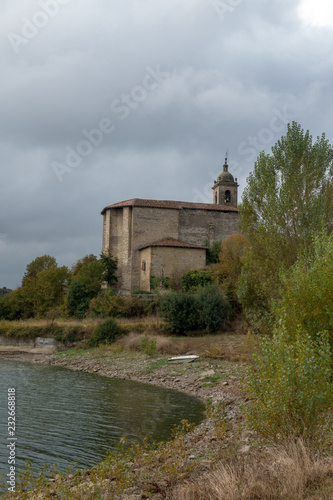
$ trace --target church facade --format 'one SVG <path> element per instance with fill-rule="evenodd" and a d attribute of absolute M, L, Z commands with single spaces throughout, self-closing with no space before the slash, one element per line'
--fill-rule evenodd
<path fill-rule="evenodd" d="M 110 251 L 118 260 L 118 286 L 120 293 L 129 294 L 135 290 L 150 291 L 151 277 L 161 278 L 172 277 L 193 269 L 199 269 L 205 267 L 207 247 L 215 241 L 224 239 L 230 235 L 239 232 L 238 227 L 239 214 L 237 208 L 237 196 L 238 186 L 237 181 L 228 170 L 227 159 L 222 172 L 218 177 L 213 186 L 213 203 L 210 204 L 163 200 L 132 199 L 105 207 L 102 212 L 103 218 L 103 251 Z"/>

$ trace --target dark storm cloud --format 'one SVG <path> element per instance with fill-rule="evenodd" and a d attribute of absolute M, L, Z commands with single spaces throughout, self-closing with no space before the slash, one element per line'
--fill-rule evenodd
<path fill-rule="evenodd" d="M 47 253 L 55 256 L 60 265 L 69 265 L 87 253 L 100 253 L 103 222 L 99 212 L 108 204 L 134 197 L 207 201 L 211 199 L 211 185 L 221 169 L 227 148 L 231 169 L 243 188 L 256 156 L 262 148 L 268 151 L 286 130 L 286 123 L 294 118 L 315 135 L 325 131 L 332 141 L 332 29 L 307 26 L 298 17 L 299 1 L 234 0 L 130 1 L 110 0 L 40 0 L 25 4 L 18 1 L 3 1 L 0 7 L 1 102 L 0 125 L 1 176 L 0 193 L 0 286 L 14 287 L 20 284 L 26 265 L 37 256 Z"/>

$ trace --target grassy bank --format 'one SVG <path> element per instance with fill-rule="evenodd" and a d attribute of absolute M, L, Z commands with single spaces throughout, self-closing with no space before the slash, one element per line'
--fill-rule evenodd
<path fill-rule="evenodd" d="M 156 338 L 156 352 L 150 356 L 140 349 L 147 330 L 143 331 L 136 327 L 145 323 L 132 321 L 123 325 L 131 325 L 129 333 L 110 346 L 102 346 L 96 349 L 72 349 L 49 356 L 34 357 L 35 361 L 63 366 L 76 370 L 96 372 L 101 375 L 125 378 L 156 384 L 190 393 L 207 402 L 207 419 L 194 429 L 184 420 L 175 431 L 173 440 L 162 444 L 146 443 L 128 449 L 125 442 L 120 446 L 118 454 L 108 457 L 91 470 L 62 475 L 55 471 L 51 482 L 41 475 L 35 482 L 35 491 L 25 491 L 24 481 L 18 494 L 3 498 L 26 499 L 127 499 L 136 500 L 144 498 L 183 500 L 238 500 L 301 499 L 316 500 L 333 498 L 333 462 L 330 445 L 323 449 L 319 449 L 302 440 L 283 442 L 277 446 L 261 438 L 247 427 L 243 417 L 243 407 L 247 402 L 238 383 L 244 379 L 246 366 L 251 362 L 251 352 L 256 339 L 235 331 L 221 334 L 190 337 L 169 337 L 158 334 L 159 330 L 148 330 L 148 338 Z M 188 365 L 169 365 L 166 359 L 170 354 L 200 354 L 199 361 Z M 27 471 L 24 480 L 27 485 L 31 479 L 31 472 Z M 151 318 L 145 325 L 153 324 L 155 320 Z M 83 326 L 79 323 L 73 326 Z"/>

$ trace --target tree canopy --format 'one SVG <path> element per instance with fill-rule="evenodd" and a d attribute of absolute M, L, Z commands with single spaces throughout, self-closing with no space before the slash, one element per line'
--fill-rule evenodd
<path fill-rule="evenodd" d="M 296 260 L 299 252 L 311 250 L 314 232 L 323 229 L 328 233 L 332 230 L 333 222 L 333 148 L 323 134 L 313 142 L 309 130 L 305 132 L 298 123 L 292 122 L 288 127 L 287 133 L 273 146 L 271 154 L 261 152 L 249 177 L 243 194 L 242 203 L 239 208 L 241 217 L 240 228 L 249 243 L 249 250 L 246 254 L 238 289 L 239 298 L 249 313 L 261 316 L 269 315 L 271 310 L 270 299 L 278 296 L 279 273 L 282 267 L 289 268 Z"/>

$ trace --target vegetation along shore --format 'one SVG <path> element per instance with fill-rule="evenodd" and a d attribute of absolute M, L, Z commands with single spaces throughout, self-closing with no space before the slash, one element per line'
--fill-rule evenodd
<path fill-rule="evenodd" d="M 202 269 L 191 270 L 180 276 L 150 276 L 151 294 L 135 293 L 125 298 L 117 293 L 117 260 L 109 253 L 81 258 L 69 269 L 59 266 L 53 257 L 44 255 L 29 263 L 19 289 L 3 293 L 0 298 L 0 336 L 6 348 L 2 355 L 13 360 L 57 365 L 110 377 L 127 378 L 182 391 L 200 398 L 206 405 L 206 419 L 195 428 L 184 418 L 174 431 L 171 441 L 157 444 L 148 440 L 133 447 L 121 441 L 118 453 L 110 455 L 90 470 L 61 474 L 56 470 L 51 478 L 43 473 L 33 479 L 29 467 L 24 473 L 15 493 L 3 493 L 3 498 L 26 499 L 88 499 L 253 500 L 323 500 L 333 499 L 333 232 L 333 148 L 323 135 L 314 140 L 294 121 L 269 154 L 260 154 L 248 179 L 239 210 L 241 231 L 211 245 L 207 253 L 207 265 Z M 198 359 L 188 364 L 169 363 L 168 358 L 177 355 L 199 355 Z M 38 354 L 38 346 L 46 344 L 51 337 L 53 353 Z M 7 352 L 11 341 L 25 353 Z"/>

